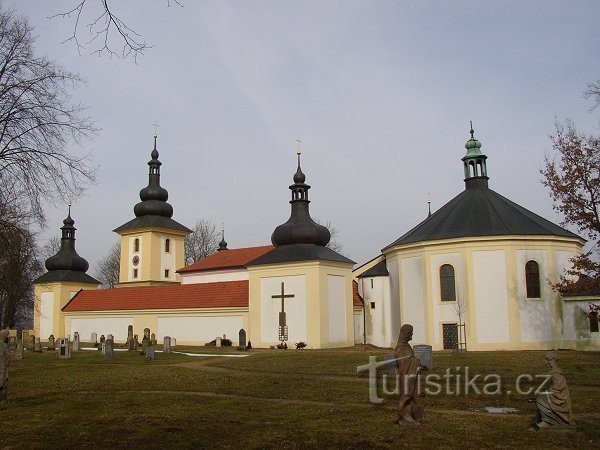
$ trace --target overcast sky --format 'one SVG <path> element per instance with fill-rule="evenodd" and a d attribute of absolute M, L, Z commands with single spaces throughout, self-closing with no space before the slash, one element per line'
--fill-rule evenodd
<path fill-rule="evenodd" d="M 101 131 L 96 139 L 72 150 L 91 153 L 98 170 L 97 182 L 73 203 L 72 215 L 78 229 L 77 249 L 91 264 L 92 275 L 97 261 L 119 237 L 111 230 L 133 218 L 133 207 L 139 200 L 139 190 L 147 185 L 147 163 L 152 148 L 153 122 L 157 120 L 162 183 L 174 208 L 174 219 L 191 228 L 201 218 L 224 224 L 229 248 L 269 244 L 273 228 L 287 220 L 297 138 L 302 139 L 302 166 L 310 185 L 311 213 L 322 221 L 331 221 L 338 230 L 345 255 L 362 264 L 426 217 L 428 191 L 434 211 L 464 189 L 462 162 L 471 119 L 487 159 L 491 189 L 554 222 L 560 222 L 539 174 L 551 141 L 555 119 L 572 118 L 581 130 L 597 133 L 600 114 L 581 95 L 587 83 L 600 79 L 600 2 L 596 1 L 309 1 L 209 1 L 181 0 L 183 8 L 161 0 L 113 1 L 109 3 L 116 14 L 154 46 L 136 61 L 88 55 L 96 48 L 93 43 L 79 54 L 73 43 L 60 44 L 73 33 L 73 19 L 47 18 L 74 6 L 77 1 L 3 1 L 28 18 L 38 37 L 35 49 L 87 79 L 87 85 L 74 92 L 74 99 L 82 102 Z M 67 206 L 48 207 L 48 228 L 42 238 L 58 235 Z M 82 17 L 81 40 L 91 15 Z M 90 15 L 97 11 L 96 0 L 88 0 Z"/>

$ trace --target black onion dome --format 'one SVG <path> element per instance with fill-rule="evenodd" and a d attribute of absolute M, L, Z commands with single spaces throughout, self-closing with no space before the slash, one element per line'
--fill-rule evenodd
<path fill-rule="evenodd" d="M 141 202 L 135 205 L 134 209 L 134 213 L 137 217 L 149 215 L 155 215 L 170 218 L 173 214 L 173 209 L 171 205 L 166 202 L 168 198 L 168 191 L 160 185 L 160 166 L 163 164 L 158 160 L 159 154 L 156 148 L 156 137 L 155 135 L 154 148 L 151 153 L 151 159 L 148 163 L 149 167 L 149 182 L 147 187 L 143 188 L 140 192 L 140 196 Z"/>
<path fill-rule="evenodd" d="M 58 253 L 45 261 L 45 266 L 48 271 L 66 270 L 70 271 L 85 272 L 89 269 L 89 263 L 84 258 L 78 255 L 75 249 L 75 231 L 74 222 L 69 213 L 68 217 L 63 222 L 61 242 L 61 247 Z"/>
<path fill-rule="evenodd" d="M 310 216 L 309 209 L 308 191 L 311 187 L 305 183 L 305 176 L 300 167 L 300 153 L 298 153 L 298 168 L 293 177 L 294 184 L 288 187 L 292 191 L 291 210 L 291 215 L 287 222 L 278 226 L 272 234 L 271 240 L 274 246 L 278 246 L 292 244 L 312 244 L 320 246 L 326 246 L 330 240 L 331 236 L 328 228 L 315 222 Z"/>

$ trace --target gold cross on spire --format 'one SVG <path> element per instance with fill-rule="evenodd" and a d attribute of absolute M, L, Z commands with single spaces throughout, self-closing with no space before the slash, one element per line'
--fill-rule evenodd
<path fill-rule="evenodd" d="M 301 147 L 300 149 L 301 141 L 299 137 L 296 140 L 297 144 L 297 148 L 296 151 L 297 155 L 300 155 L 301 153 Z"/>
<path fill-rule="evenodd" d="M 154 136 L 156 139 L 157 135 L 157 129 L 159 126 L 158 121 L 157 123 L 156 119 L 152 125 L 154 126 Z"/>

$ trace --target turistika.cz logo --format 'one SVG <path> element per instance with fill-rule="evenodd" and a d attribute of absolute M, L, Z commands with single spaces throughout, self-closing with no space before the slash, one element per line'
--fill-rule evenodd
<path fill-rule="evenodd" d="M 493 373 L 484 374 L 472 372 L 468 366 L 447 368 L 443 374 L 435 373 L 424 374 L 420 371 L 416 374 L 410 374 L 402 377 L 385 373 L 390 371 L 390 366 L 395 364 L 398 359 L 387 359 L 379 362 L 376 356 L 369 356 L 369 364 L 357 366 L 357 373 L 367 373 L 369 381 L 369 400 L 373 403 L 381 403 L 385 400 L 380 396 L 379 385 L 383 396 L 398 395 L 403 382 L 406 392 L 413 379 L 417 378 L 417 384 L 418 394 L 423 393 L 430 396 L 445 395 L 488 395 L 492 396 L 517 394 L 525 396 L 540 395 L 550 382 L 551 374 L 519 374 L 513 383 L 504 383 L 502 378 L 499 374 Z"/>

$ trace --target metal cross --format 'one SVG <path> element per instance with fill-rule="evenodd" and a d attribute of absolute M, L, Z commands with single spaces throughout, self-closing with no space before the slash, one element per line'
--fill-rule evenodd
<path fill-rule="evenodd" d="M 154 127 L 154 135 L 156 138 L 157 134 L 157 129 L 159 126 L 158 122 L 155 120 L 156 121 L 152 124 Z"/>
<path fill-rule="evenodd" d="M 301 147 L 300 149 L 301 141 L 299 137 L 296 140 L 297 144 L 297 148 L 296 152 L 298 156 L 299 155 L 301 154 Z"/>
<path fill-rule="evenodd" d="M 293 294 L 285 294 L 284 282 L 281 282 L 281 295 L 272 295 L 272 298 L 277 299 L 281 299 L 281 310 L 279 314 L 279 341 L 288 341 L 287 325 L 286 320 L 286 315 L 284 307 L 285 305 L 284 303 L 286 298 L 293 298 L 296 296 Z"/>

